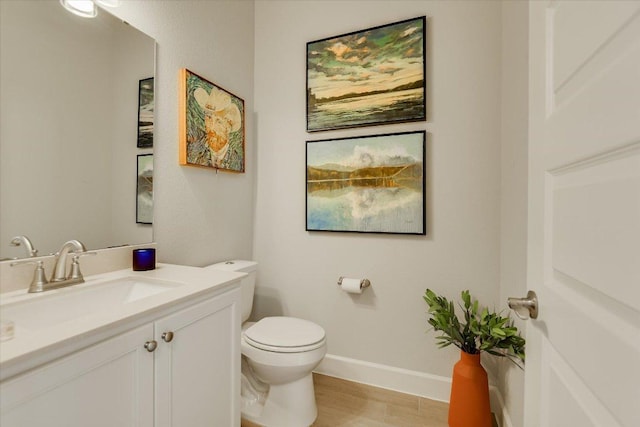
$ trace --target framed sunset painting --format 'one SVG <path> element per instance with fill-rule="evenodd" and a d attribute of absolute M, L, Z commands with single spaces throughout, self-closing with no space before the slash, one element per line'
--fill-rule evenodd
<path fill-rule="evenodd" d="M 425 35 L 426 17 L 423 16 L 307 43 L 307 131 L 311 132 L 374 125 L 426 120 L 425 59 Z"/>
<path fill-rule="evenodd" d="M 334 231 L 367 233 L 426 234 L 425 219 L 425 131 L 309 141 L 306 145 L 306 231 Z"/>

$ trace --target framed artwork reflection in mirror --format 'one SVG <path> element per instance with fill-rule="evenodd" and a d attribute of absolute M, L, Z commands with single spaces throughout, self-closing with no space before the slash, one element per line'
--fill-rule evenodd
<path fill-rule="evenodd" d="M 137 175 L 136 208 L 136 223 L 143 224 L 152 224 L 153 220 L 153 154 L 137 155 Z"/>
<path fill-rule="evenodd" d="M 154 123 L 154 78 L 152 77 L 139 81 L 138 100 L 138 129 L 137 148 L 148 148 L 153 147 Z"/>

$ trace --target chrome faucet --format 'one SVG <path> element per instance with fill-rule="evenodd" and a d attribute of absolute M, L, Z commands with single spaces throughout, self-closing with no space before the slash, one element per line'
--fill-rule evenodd
<path fill-rule="evenodd" d="M 79 241 L 74 239 L 75 240 L 70 240 L 64 243 L 56 255 L 56 259 L 54 269 L 51 278 L 50 283 L 53 283 L 65 281 L 68 279 L 66 271 L 67 258 L 68 252 L 87 252 L 84 244 Z"/>
<path fill-rule="evenodd" d="M 28 237 L 23 235 L 20 235 L 13 238 L 10 243 L 13 246 L 23 246 L 27 253 L 27 257 L 34 257 L 38 255 L 38 250 L 34 248 L 32 243 Z"/>

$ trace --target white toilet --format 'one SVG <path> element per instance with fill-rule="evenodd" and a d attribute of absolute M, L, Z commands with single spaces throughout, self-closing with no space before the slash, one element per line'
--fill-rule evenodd
<path fill-rule="evenodd" d="M 241 339 L 242 367 L 242 417 L 254 423 L 268 427 L 306 427 L 311 425 L 317 417 L 317 411 L 313 386 L 312 371 L 321 361 L 326 353 L 326 339 L 324 329 L 315 323 L 306 320 L 290 317 L 267 317 L 255 322 L 246 322 L 252 310 L 257 263 L 251 261 L 233 260 L 212 265 L 204 268 L 210 269 L 245 272 L 249 275 L 241 282 L 242 300 L 242 335 Z"/>

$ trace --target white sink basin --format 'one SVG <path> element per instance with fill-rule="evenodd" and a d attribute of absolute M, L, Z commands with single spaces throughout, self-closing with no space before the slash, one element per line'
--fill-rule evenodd
<path fill-rule="evenodd" d="M 122 306 L 178 287 L 183 284 L 138 277 L 126 277 L 109 281 L 76 285 L 57 290 L 46 291 L 41 294 L 30 294 L 18 301 L 0 305 L 0 320 L 13 322 L 17 331 L 33 331 L 58 325 L 84 317 L 115 310 Z"/>

